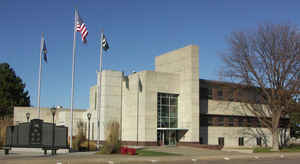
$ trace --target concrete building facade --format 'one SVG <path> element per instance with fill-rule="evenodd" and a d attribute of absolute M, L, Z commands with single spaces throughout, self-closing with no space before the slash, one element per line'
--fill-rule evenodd
<path fill-rule="evenodd" d="M 90 122 L 91 128 L 91 139 L 96 141 L 98 132 L 97 110 L 100 110 L 100 141 L 104 141 L 106 136 L 108 123 L 112 121 L 117 121 L 120 125 L 121 139 L 125 144 L 146 145 L 171 145 L 179 143 L 222 145 L 226 147 L 249 146 L 253 146 L 265 144 L 270 145 L 272 142 L 271 133 L 264 127 L 257 124 L 251 124 L 256 121 L 254 116 L 241 108 L 241 102 L 237 100 L 227 99 L 219 99 L 227 93 L 219 90 L 222 87 L 213 81 L 199 79 L 199 46 L 191 45 L 186 47 L 163 54 L 159 56 L 155 57 L 155 70 L 137 72 L 126 76 L 120 71 L 105 70 L 101 73 L 102 78 L 100 86 L 100 73 L 98 73 L 97 80 L 97 85 L 90 87 L 90 106 L 87 110 L 75 111 L 75 119 L 81 120 L 87 122 L 87 113 L 91 113 L 92 117 Z M 57 117 L 57 122 L 63 121 L 68 127 L 69 117 L 68 110 L 62 110 Z M 24 112 L 15 107 L 15 121 L 25 121 Z M 49 112 L 42 110 L 42 118 L 49 119 Z M 99 87 L 101 87 L 101 97 L 99 94 Z M 249 121 L 249 123 L 242 124 L 241 121 L 245 122 Z"/>

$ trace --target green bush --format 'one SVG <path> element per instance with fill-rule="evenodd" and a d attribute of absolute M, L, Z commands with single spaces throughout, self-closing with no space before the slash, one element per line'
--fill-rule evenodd
<path fill-rule="evenodd" d="M 105 154 L 119 153 L 120 151 L 121 144 L 120 139 L 119 123 L 117 121 L 113 121 L 109 123 L 108 123 L 107 127 L 107 131 L 105 141 L 102 149 L 102 153 Z"/>
<path fill-rule="evenodd" d="M 271 152 L 271 148 L 269 147 L 258 147 L 254 148 L 253 152 L 255 153 L 264 152 Z"/>

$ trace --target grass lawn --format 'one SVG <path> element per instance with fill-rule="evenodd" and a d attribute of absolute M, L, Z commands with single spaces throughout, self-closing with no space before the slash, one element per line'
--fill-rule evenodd
<path fill-rule="evenodd" d="M 289 147 L 281 149 L 280 151 L 283 152 L 300 152 L 300 145 L 290 145 Z"/>
<path fill-rule="evenodd" d="M 300 152 L 300 145 L 290 145 L 290 146 L 280 149 L 279 153 L 280 152 Z M 275 152 L 277 151 L 272 151 L 270 147 L 264 148 L 266 147 L 256 147 L 258 148 L 254 148 L 253 152 L 255 153 L 270 152 Z"/>
<path fill-rule="evenodd" d="M 137 150 L 136 152 L 138 156 L 180 156 L 181 154 L 170 153 L 164 152 L 160 152 L 143 149 L 139 149 L 141 150 Z"/>
<path fill-rule="evenodd" d="M 253 150 L 253 148 L 251 147 L 226 147 L 226 149 L 231 149 L 244 150 Z"/>
<path fill-rule="evenodd" d="M 269 147 L 257 147 L 253 149 L 253 153 L 261 153 L 270 152 L 274 152 L 270 150 L 272 149 Z"/>

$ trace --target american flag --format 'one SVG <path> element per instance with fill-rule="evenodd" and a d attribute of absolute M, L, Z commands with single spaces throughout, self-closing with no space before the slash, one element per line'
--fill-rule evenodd
<path fill-rule="evenodd" d="M 87 42 L 86 36 L 87 38 L 88 33 L 86 25 L 82 20 L 79 15 L 79 13 L 77 9 L 76 11 L 76 31 L 80 32 L 81 33 L 81 37 L 84 44 L 85 43 Z"/>

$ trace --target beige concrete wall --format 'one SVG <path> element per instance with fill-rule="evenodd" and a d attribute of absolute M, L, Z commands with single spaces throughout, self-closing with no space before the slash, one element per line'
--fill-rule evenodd
<path fill-rule="evenodd" d="M 97 106 L 96 108 L 97 102 L 97 85 L 95 85 L 90 88 L 89 101 L 89 109 L 91 109 L 96 110 Z"/>
<path fill-rule="evenodd" d="M 156 141 L 157 137 L 157 94 L 160 92 L 164 93 L 179 94 L 178 111 L 178 128 L 185 128 L 189 129 L 188 132 L 182 141 L 193 142 L 199 142 L 199 85 L 198 46 L 188 46 L 181 49 L 156 57 L 155 62 L 156 71 L 144 71 L 129 75 L 127 80 L 123 82 L 122 105 L 122 140 L 131 141 Z"/>
<path fill-rule="evenodd" d="M 185 128 L 189 129 L 185 136 L 181 141 L 190 142 L 199 142 L 199 81 L 199 57 L 198 53 L 199 49 L 198 46 L 190 45 L 192 46 L 187 46 L 183 48 L 172 51 L 162 55 L 155 58 L 155 71 L 159 72 L 163 72 L 174 73 L 179 75 L 180 88 L 179 105 L 178 111 L 179 121 L 178 119 L 179 128 Z"/>
<path fill-rule="evenodd" d="M 201 114 L 211 114 L 226 115 L 245 116 L 254 116 L 253 113 L 250 112 L 249 108 L 251 108 L 251 106 L 244 103 L 219 100 L 200 100 L 200 110 Z M 270 113 L 268 113 L 265 107 L 266 106 L 261 105 L 259 106 L 263 108 L 270 116 Z"/>
<path fill-rule="evenodd" d="M 71 115 L 70 110 L 64 110 L 66 111 L 61 111 L 59 114 L 57 122 L 58 125 L 63 125 L 68 127 L 69 129 L 69 134 L 70 136 L 71 119 Z M 77 135 L 78 134 L 78 130 L 77 126 L 80 121 L 83 121 L 83 115 L 86 110 L 75 111 L 74 109 L 73 114 L 73 136 Z"/>
<path fill-rule="evenodd" d="M 128 141 L 148 141 L 155 142 L 157 138 L 157 96 L 158 92 L 178 94 L 180 93 L 179 85 L 179 77 L 177 74 L 167 73 L 162 73 L 151 71 L 141 71 L 143 72 L 136 73 L 129 76 L 127 80 L 123 82 L 123 98 L 122 127 L 122 139 Z"/>
<path fill-rule="evenodd" d="M 252 147 L 257 146 L 256 139 L 256 137 L 262 137 L 262 144 L 266 144 L 271 147 L 272 141 L 272 135 L 270 131 L 268 129 L 264 128 L 257 128 L 237 127 L 201 127 L 200 130 L 200 137 L 202 137 L 204 142 L 204 144 L 214 145 L 218 145 L 218 138 L 220 137 L 224 137 L 224 147 L 239 147 L 238 142 L 239 137 L 244 137 L 244 146 L 247 147 Z"/>
<path fill-rule="evenodd" d="M 157 105 L 157 96 L 159 92 L 163 93 L 180 94 L 180 88 L 179 77 L 177 74 L 169 73 L 162 73 L 150 71 L 141 72 L 143 73 L 142 79 L 146 82 L 143 83 L 144 92 L 142 101 L 143 100 L 144 100 L 142 106 L 144 110 L 143 110 L 141 114 L 142 114 L 141 120 L 145 121 L 144 122 L 140 124 L 142 125 L 142 129 L 145 129 L 142 137 L 149 141 L 156 141 L 157 139 L 157 110 L 158 112 Z M 179 113 L 180 109 L 178 106 L 178 111 Z"/>
<path fill-rule="evenodd" d="M 88 113 L 91 113 L 90 126 L 90 140 L 97 140 L 97 134 L 98 130 L 97 125 L 97 111 L 93 109 L 90 109 L 86 111 L 82 114 L 82 121 L 87 125 L 86 132 L 86 137 L 88 137 L 88 124 L 89 122 L 87 116 Z"/>
<path fill-rule="evenodd" d="M 142 93 L 139 92 L 138 87 L 139 82 L 138 81 L 139 79 L 138 74 L 140 73 L 136 73 L 129 76 L 128 75 L 128 79 L 123 82 L 122 91 L 123 91 L 122 106 L 122 134 L 122 140 L 131 141 L 137 141 L 137 137 L 138 133 L 141 130 L 137 130 L 138 126 L 137 121 L 137 111 L 140 111 L 140 104 L 138 104 Z M 139 139 L 141 140 L 140 136 Z"/>
<path fill-rule="evenodd" d="M 121 110 L 121 88 L 122 72 L 119 71 L 105 70 L 102 73 L 102 78 L 101 83 L 102 81 L 101 90 L 101 100 L 99 94 L 98 97 L 98 102 L 101 101 L 100 114 L 100 140 L 104 140 L 107 128 L 108 123 L 112 121 L 118 121 L 120 124 Z M 97 117 L 97 113 L 95 113 L 96 117 L 92 120 L 93 122 L 97 122 L 97 120 L 93 120 L 98 118 Z M 98 75 L 98 87 L 100 86 L 99 83 L 99 72 Z"/>

